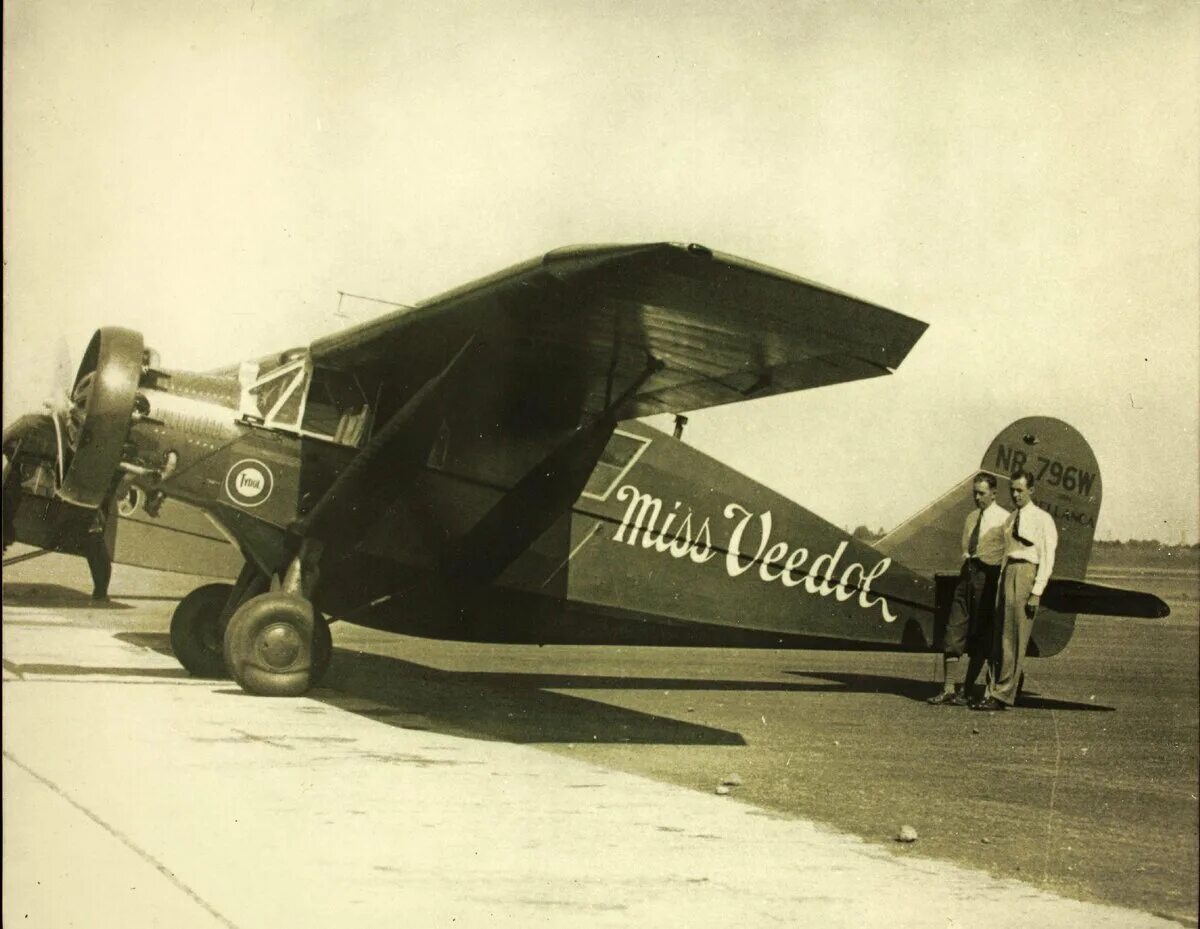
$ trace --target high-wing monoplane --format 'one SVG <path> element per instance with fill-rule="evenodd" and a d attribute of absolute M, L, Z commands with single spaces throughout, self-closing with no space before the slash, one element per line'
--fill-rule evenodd
<path fill-rule="evenodd" d="M 302 346 L 205 374 L 165 368 L 134 330 L 102 327 L 87 348 L 66 408 L 23 418 L 5 432 L 6 538 L 77 553 L 96 513 L 120 509 L 117 559 L 207 574 L 224 552 L 236 556 L 236 581 L 202 586 L 181 601 L 170 623 L 177 658 L 194 675 L 231 675 L 247 692 L 298 695 L 318 681 L 332 653 L 327 617 L 413 635 L 477 641 L 937 649 L 945 621 L 961 529 L 972 477 L 872 546 L 640 419 L 892 374 L 925 330 L 925 323 L 805 280 L 695 245 L 651 244 L 564 248 L 422 303 Z M 1064 421 L 1032 416 L 1000 431 L 979 465 L 1004 481 L 1016 468 L 1033 471 L 1060 532 L 1059 555 L 1029 650 L 1045 657 L 1066 646 L 1077 612 L 1156 616 L 1167 612 L 1158 598 L 1083 581 L 1101 501 L 1100 469 L 1086 440 Z M 124 535 L 142 540 L 121 558 Z"/>

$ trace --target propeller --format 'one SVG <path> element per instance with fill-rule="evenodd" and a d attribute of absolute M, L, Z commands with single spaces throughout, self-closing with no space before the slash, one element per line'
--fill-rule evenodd
<path fill-rule="evenodd" d="M 141 333 L 118 327 L 104 327 L 95 333 L 85 353 L 64 406 L 61 410 L 52 409 L 58 443 L 61 475 L 58 493 L 61 498 L 76 505 L 92 508 L 102 505 L 111 489 L 131 426 L 136 394 L 146 355 Z"/>

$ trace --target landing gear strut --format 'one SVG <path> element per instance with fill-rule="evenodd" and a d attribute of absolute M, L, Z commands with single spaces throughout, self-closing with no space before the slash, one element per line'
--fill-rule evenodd
<path fill-rule="evenodd" d="M 259 595 L 247 601 L 232 616 L 224 635 L 224 660 L 232 677 L 248 693 L 265 696 L 296 696 L 304 693 L 317 682 L 327 668 L 332 654 L 332 642 L 327 622 L 313 608 L 309 601 L 293 593 L 282 590 Z"/>
<path fill-rule="evenodd" d="M 268 581 L 251 562 L 247 562 L 233 585 L 222 583 L 205 585 L 191 592 L 180 602 L 173 615 L 170 628 L 170 639 L 173 652 L 185 669 L 195 676 L 210 678 L 229 678 L 223 652 L 224 632 L 230 616 L 241 603 L 266 589 Z"/>
<path fill-rule="evenodd" d="M 305 543 L 284 579 L 282 589 L 266 593 L 268 579 L 249 560 L 235 584 L 209 584 L 196 589 L 180 602 L 171 621 L 171 644 L 178 661 L 194 676 L 210 678 L 232 677 L 246 692 L 268 696 L 296 696 L 315 686 L 327 669 L 332 657 L 332 641 L 327 620 L 312 606 L 311 593 L 317 577 L 316 563 L 320 552 L 314 543 Z"/>
<path fill-rule="evenodd" d="M 310 539 L 305 540 L 285 575 L 281 589 L 250 597 L 234 611 L 224 632 L 223 646 L 224 662 L 235 681 L 249 693 L 265 696 L 298 696 L 314 686 L 327 669 L 332 655 L 332 642 L 326 620 L 313 608 L 311 594 L 317 582 L 320 545 Z"/>

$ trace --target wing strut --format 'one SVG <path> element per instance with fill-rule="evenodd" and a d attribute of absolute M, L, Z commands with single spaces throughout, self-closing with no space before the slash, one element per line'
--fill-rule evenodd
<path fill-rule="evenodd" d="M 616 412 L 647 380 L 663 367 L 663 361 L 648 355 L 646 367 L 638 378 L 589 425 L 582 427 L 529 471 L 451 550 L 443 564 L 443 571 L 451 581 L 484 584 L 492 582 L 572 505 L 584 488 L 617 423 Z"/>
<path fill-rule="evenodd" d="M 443 407 L 453 381 L 451 374 L 473 342 L 473 335 L 462 346 L 442 371 L 425 383 L 388 421 L 346 466 L 308 514 L 295 522 L 290 530 L 301 537 L 315 537 L 327 544 L 354 544 L 380 515 L 374 505 L 379 487 L 392 488 L 419 469 L 426 460 L 442 419 Z"/>

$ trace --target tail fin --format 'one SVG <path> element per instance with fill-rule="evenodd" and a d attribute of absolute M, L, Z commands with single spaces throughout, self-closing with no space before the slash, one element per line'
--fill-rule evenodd
<path fill-rule="evenodd" d="M 955 571 L 961 561 L 963 520 L 972 505 L 971 488 L 977 472 L 991 473 L 998 479 L 997 501 L 1008 510 L 1012 507 L 1009 491 L 1009 476 L 1017 470 L 1029 471 L 1036 479 L 1035 502 L 1053 516 L 1060 535 L 1054 573 L 1056 577 L 1082 579 L 1086 572 L 1101 503 L 1102 485 L 1098 463 L 1088 443 L 1078 431 L 1063 421 L 1047 417 L 1029 417 L 1015 421 L 1000 432 L 987 448 L 980 466 L 942 496 L 896 528 L 877 543 L 876 548 L 914 570 L 929 575 Z"/>
<path fill-rule="evenodd" d="M 965 516 L 971 504 L 971 490 L 976 472 L 972 472 L 934 501 L 901 523 L 874 544 L 879 551 L 918 573 L 928 576 L 955 571 L 962 560 L 962 533 Z"/>
<path fill-rule="evenodd" d="M 1072 636 L 1076 611 L 1084 601 L 1079 595 L 1092 587 L 1084 582 L 1102 497 L 1102 483 L 1096 457 L 1082 435 L 1065 421 L 1047 417 L 1029 417 L 1015 421 L 1000 432 L 988 447 L 978 468 L 942 496 L 880 540 L 876 547 L 911 569 L 927 575 L 955 573 L 962 560 L 962 533 L 965 516 L 973 504 L 970 491 L 976 474 L 983 471 L 997 477 L 997 502 L 1011 510 L 1010 475 L 1019 470 L 1031 473 L 1036 481 L 1034 501 L 1053 516 L 1060 536 L 1052 578 L 1028 653 L 1047 657 L 1061 651 Z M 1108 603 L 1114 611 L 1123 607 L 1113 597 L 1123 591 L 1105 591 L 1097 601 Z M 939 584 L 939 614 L 944 614 L 948 605 L 940 599 L 951 590 L 952 584 Z M 1063 579 L 1073 579 L 1069 589 L 1062 584 Z"/>
<path fill-rule="evenodd" d="M 974 475 L 983 472 L 996 475 L 996 499 L 1005 509 L 1012 509 L 1008 476 L 1020 470 L 1032 474 L 1035 482 L 1033 500 L 1053 517 L 1059 534 L 1054 566 L 1030 644 L 1030 654 L 1045 658 L 1062 651 L 1074 632 L 1076 612 L 1097 613 L 1104 616 L 1164 617 L 1170 615 L 1168 604 L 1151 594 L 1094 585 L 1084 580 L 1100 513 L 1100 469 L 1090 445 L 1075 428 L 1049 416 L 1028 416 L 1003 429 L 987 448 L 976 472 L 972 472 L 941 497 L 879 540 L 875 548 L 922 575 L 954 574 L 962 558 L 962 524 L 970 507 Z M 954 588 L 948 580 L 938 584 L 938 613 L 944 621 L 949 602 L 942 599 Z"/>
<path fill-rule="evenodd" d="M 1068 423 L 1048 417 L 1029 417 L 1014 422 L 995 438 L 985 454 L 980 468 L 995 473 L 1000 480 L 998 495 L 1010 509 L 1009 476 L 1018 471 L 1028 472 L 1036 479 L 1034 501 L 1054 517 L 1059 536 L 1054 571 L 1056 578 L 1083 579 L 1086 573 L 1101 505 L 1102 482 L 1096 457 L 1084 437 Z"/>
<path fill-rule="evenodd" d="M 1042 600 L 1044 619 L 1039 618 L 1040 630 L 1035 632 L 1036 654 L 1046 656 L 1060 651 L 1070 637 L 1076 613 L 1163 619 L 1171 613 L 1167 604 L 1152 594 L 1088 584 L 1085 580 L 1102 498 L 1102 483 L 1095 455 L 1081 434 L 1064 422 L 1046 417 L 1031 417 L 1014 422 L 992 442 L 980 467 L 1001 475 L 1001 488 L 1007 497 L 1008 481 L 1003 475 L 1025 470 L 1036 478 L 1035 502 L 1053 516 L 1059 534 L 1054 570 Z"/>

